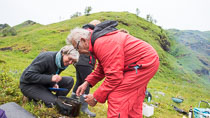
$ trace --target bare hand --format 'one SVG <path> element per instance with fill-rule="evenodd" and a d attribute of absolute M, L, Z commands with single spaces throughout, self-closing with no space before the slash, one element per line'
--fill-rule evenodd
<path fill-rule="evenodd" d="M 56 82 L 57 83 L 62 80 L 62 77 L 61 76 L 56 74 L 57 75 L 53 75 L 52 78 L 52 82 Z"/>
<path fill-rule="evenodd" d="M 86 80 L 82 85 L 79 86 L 76 92 L 77 97 L 78 96 L 81 96 L 84 92 L 89 84 Z"/>
<path fill-rule="evenodd" d="M 59 88 L 59 85 L 57 83 L 52 87 L 55 88 Z"/>
<path fill-rule="evenodd" d="M 85 100 L 90 106 L 94 107 L 97 103 L 98 102 L 94 100 L 93 94 L 89 94 L 85 97 L 86 99 Z"/>

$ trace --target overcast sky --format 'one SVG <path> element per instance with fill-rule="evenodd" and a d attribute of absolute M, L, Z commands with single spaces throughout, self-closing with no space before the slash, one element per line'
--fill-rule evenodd
<path fill-rule="evenodd" d="M 146 18 L 146 15 L 149 14 L 157 21 L 157 25 L 161 26 L 165 29 L 174 28 L 182 30 L 191 30 L 210 31 L 210 0 L 0 0 L 0 24 L 6 23 L 12 26 L 19 24 L 27 20 L 31 20 L 39 23 L 44 25 L 54 23 L 71 18 L 69 17 L 76 12 L 80 12 L 84 14 L 85 7 L 90 6 L 92 7 L 92 11 L 89 13 L 94 13 L 104 11 L 127 11 L 131 13 L 136 13 L 136 8 L 140 9 L 140 17 Z"/>

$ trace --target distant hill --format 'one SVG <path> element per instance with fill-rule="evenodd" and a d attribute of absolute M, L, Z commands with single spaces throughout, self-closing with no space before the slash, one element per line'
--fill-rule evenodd
<path fill-rule="evenodd" d="M 24 28 L 26 31 L 29 31 L 25 29 L 27 29 L 27 27 L 34 26 L 38 26 L 36 25 L 40 26 L 41 26 L 41 25 L 33 21 L 29 20 L 26 21 L 20 24 L 13 27 L 11 27 L 7 24 L 0 24 L 0 36 L 4 37 L 7 36 L 13 36 L 17 35 L 17 31 L 18 32 L 22 29 Z M 23 32 L 22 30 L 21 32 Z"/>
<path fill-rule="evenodd" d="M 11 27 L 7 24 L 0 24 L 0 37 L 11 36 L 15 36 L 17 34 L 16 30 L 12 27 Z"/>
<path fill-rule="evenodd" d="M 31 20 L 28 20 L 24 22 L 18 25 L 14 26 L 14 27 L 16 30 L 20 30 L 24 28 L 33 26 L 34 25 L 39 24 L 41 26 L 40 24 L 35 22 Z"/>
<path fill-rule="evenodd" d="M 174 40 L 177 44 L 172 47 L 171 54 L 172 54 L 178 58 L 179 64 L 190 70 L 191 70 L 197 74 L 199 76 L 203 78 L 210 79 L 210 31 L 203 32 L 194 30 L 184 30 L 170 29 L 166 31 L 168 31 L 170 36 L 172 40 Z"/>
<path fill-rule="evenodd" d="M 210 81 L 205 81 L 202 77 L 195 73 L 198 70 L 203 70 L 200 68 L 208 68 L 198 59 L 205 60 L 202 62 L 209 64 L 209 58 L 204 59 L 202 56 L 206 55 L 206 52 L 204 52 L 198 57 L 195 50 L 186 47 L 184 43 L 178 43 L 178 39 L 174 38 L 177 36 L 170 32 L 170 33 L 158 26 L 134 14 L 127 12 L 100 12 L 85 16 L 81 16 L 73 18 L 60 22 L 47 25 L 42 25 L 38 23 L 29 22 L 25 22 L 13 27 L 17 31 L 17 35 L 13 36 L 9 35 L 8 36 L 0 37 L 0 81 L 0 104 L 12 101 L 16 102 L 35 115 L 41 117 L 60 117 L 60 116 L 55 109 L 46 109 L 42 107 L 31 104 L 24 104 L 22 101 L 22 95 L 18 87 L 19 83 L 19 79 L 23 71 L 40 52 L 49 51 L 57 51 L 66 44 L 65 40 L 70 30 L 76 27 L 80 27 L 95 19 L 102 21 L 109 20 L 116 20 L 120 24 L 116 27 L 119 29 L 126 29 L 132 35 L 151 44 L 155 49 L 157 51 L 160 58 L 160 66 L 158 71 L 148 85 L 148 89 L 151 93 L 153 95 L 152 100 L 149 104 L 156 105 L 153 117 L 168 118 L 179 118 L 183 116 L 176 111 L 175 111 L 171 105 L 173 104 L 187 112 L 191 106 L 196 107 L 200 100 L 210 101 Z M 95 107 L 89 107 L 92 111 L 96 112 L 97 116 L 96 118 L 105 118 L 107 113 L 107 104 L 102 104 L 98 103 Z M 65 76 L 72 76 L 75 80 L 75 70 L 72 65 L 61 74 Z M 184 102 L 178 105 L 171 100 L 171 97 L 180 97 L 184 99 Z M 193 64 L 187 64 L 188 58 L 182 59 L 182 57 L 187 57 L 186 54 L 196 60 Z M 93 93 L 101 83 L 101 82 L 91 89 L 91 93 Z M 196 40 L 192 42 L 183 40 L 193 47 Z M 81 118 L 85 118 L 88 116 L 81 114 Z M 199 50 L 205 50 L 205 48 L 200 47 Z M 207 34 L 198 36 L 203 37 L 209 33 L 208 31 Z M 204 45 L 203 43 L 198 45 Z M 192 65 L 189 68 L 188 65 Z"/>

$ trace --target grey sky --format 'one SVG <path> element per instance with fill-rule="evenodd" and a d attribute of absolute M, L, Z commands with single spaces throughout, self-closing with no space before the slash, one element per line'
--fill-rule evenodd
<path fill-rule="evenodd" d="M 145 18 L 147 14 L 151 14 L 153 18 L 157 20 L 157 25 L 161 26 L 165 29 L 172 28 L 183 30 L 193 30 L 210 31 L 210 0 L 0 0 L 0 24 L 7 23 L 12 26 L 19 24 L 27 20 L 32 20 L 39 23 L 44 24 L 50 24 L 71 18 L 69 17 L 76 12 L 81 12 L 83 15 L 85 7 L 89 6 L 93 7 L 91 13 L 99 12 L 104 11 L 127 11 L 132 13 L 136 13 L 136 8 L 140 9 L 140 17 Z"/>

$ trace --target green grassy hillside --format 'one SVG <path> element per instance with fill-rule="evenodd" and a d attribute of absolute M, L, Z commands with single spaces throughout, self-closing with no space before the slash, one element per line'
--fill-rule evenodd
<path fill-rule="evenodd" d="M 176 44 L 171 47 L 171 49 L 170 53 L 175 56 L 178 60 L 179 64 L 183 66 L 184 68 L 188 69 L 191 73 L 195 73 L 198 76 L 205 80 L 210 81 L 210 72 L 209 74 L 210 68 L 210 51 L 209 53 L 210 46 L 209 48 L 210 42 L 210 35 L 208 32 L 204 32 L 192 30 L 182 30 L 170 29 L 166 31 L 168 32 L 170 37 L 174 37 L 170 39 L 176 42 Z"/>
<path fill-rule="evenodd" d="M 160 67 L 158 72 L 150 82 L 147 89 L 153 94 L 153 98 L 150 104 L 156 104 L 154 115 L 151 117 L 166 118 L 170 117 L 173 118 L 179 118 L 183 116 L 172 109 L 172 104 L 184 110 L 188 111 L 190 106 L 197 107 L 197 103 L 201 100 L 210 101 L 210 96 L 209 87 L 209 83 L 203 83 L 197 75 L 189 73 L 189 71 L 179 64 L 175 56 L 170 54 L 170 47 L 174 44 L 173 40 L 169 40 L 165 32 L 162 28 L 151 23 L 142 18 L 138 17 L 134 14 L 126 12 L 101 12 L 86 16 L 82 16 L 63 21 L 61 22 L 48 25 L 33 24 L 23 25 L 21 24 L 14 27 L 17 31 L 17 36 L 12 36 L 0 37 L 0 92 L 0 104 L 13 101 L 21 105 L 26 109 L 37 116 L 42 117 L 58 117 L 59 115 L 55 109 L 46 109 L 42 104 L 37 106 L 30 103 L 23 103 L 22 98 L 22 94 L 18 88 L 20 75 L 23 71 L 41 51 L 56 51 L 65 45 L 65 40 L 70 30 L 77 26 L 81 26 L 95 19 L 102 21 L 107 20 L 116 20 L 119 22 L 118 29 L 123 28 L 129 31 L 130 34 L 147 42 L 153 46 L 158 52 L 160 59 Z M 105 118 L 107 111 L 107 104 L 98 104 L 94 107 L 90 107 L 91 110 L 97 114 L 97 118 Z M 62 75 L 75 77 L 75 70 L 72 65 L 62 73 Z M 182 97 L 185 101 L 180 104 L 176 104 L 170 99 L 177 96 Z M 92 94 L 100 84 L 98 84 L 90 90 Z M 81 114 L 80 118 L 85 118 L 85 115 Z"/>

